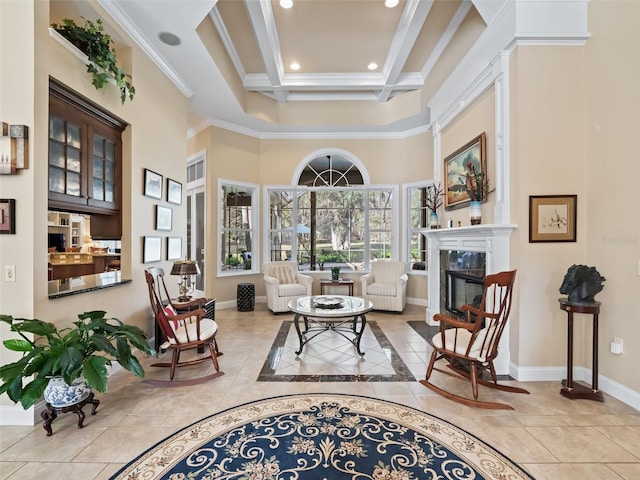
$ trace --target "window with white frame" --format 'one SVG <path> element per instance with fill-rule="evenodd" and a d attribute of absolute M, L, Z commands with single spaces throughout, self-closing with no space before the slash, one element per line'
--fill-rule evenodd
<path fill-rule="evenodd" d="M 355 271 L 368 270 L 369 262 L 389 258 L 398 258 L 396 232 L 398 232 L 397 187 L 371 186 L 364 185 L 364 176 L 358 167 L 344 155 L 321 155 L 309 161 L 301 170 L 296 187 L 267 188 L 269 202 L 268 255 L 270 261 L 289 260 L 298 262 L 300 270 L 322 270 L 337 266 Z"/>
<path fill-rule="evenodd" d="M 405 186 L 405 190 L 406 206 L 405 211 L 407 216 L 406 221 L 407 227 L 407 243 L 406 250 L 407 256 L 406 260 L 409 264 L 409 268 L 413 271 L 420 271 L 428 269 L 427 256 L 428 239 L 425 233 L 429 228 L 429 216 L 430 212 L 427 206 L 427 190 L 434 182 L 422 182 Z"/>
<path fill-rule="evenodd" d="M 219 241 L 218 250 L 220 254 L 218 265 L 218 273 L 222 275 L 249 273 L 258 272 L 260 264 L 258 254 L 259 230 L 258 211 L 258 185 L 231 181 L 219 180 L 220 207 L 219 216 Z"/>

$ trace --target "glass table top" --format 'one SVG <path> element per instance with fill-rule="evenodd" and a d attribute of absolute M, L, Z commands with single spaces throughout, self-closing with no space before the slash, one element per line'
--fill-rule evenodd
<path fill-rule="evenodd" d="M 302 315 L 326 318 L 334 317 L 338 318 L 355 315 L 363 314 L 372 310 L 373 304 L 369 301 L 359 297 L 336 295 L 318 295 L 316 296 L 306 296 L 293 300 L 288 303 L 289 308 L 294 312 Z"/>

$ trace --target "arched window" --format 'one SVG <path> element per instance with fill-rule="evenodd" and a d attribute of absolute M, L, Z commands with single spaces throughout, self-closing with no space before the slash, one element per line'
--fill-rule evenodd
<path fill-rule="evenodd" d="M 287 260 L 297 261 L 301 270 L 324 270 L 336 266 L 350 270 L 367 270 L 370 261 L 398 257 L 397 220 L 397 186 L 370 186 L 367 172 L 362 163 L 348 151 L 316 151 L 301 162 L 292 179 L 292 188 L 267 187 L 269 197 L 268 248 L 266 256 L 270 261 Z"/>

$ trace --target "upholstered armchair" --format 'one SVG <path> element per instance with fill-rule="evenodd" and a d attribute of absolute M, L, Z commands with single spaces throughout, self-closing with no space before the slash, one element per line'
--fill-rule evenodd
<path fill-rule="evenodd" d="M 406 265 L 404 262 L 390 261 L 378 261 L 371 263 L 371 268 L 370 273 L 366 274 L 361 277 L 362 287 L 362 296 L 366 299 L 371 301 L 375 310 L 395 311 L 402 312 L 406 304 L 406 287 L 408 279 L 406 272 Z"/>
<path fill-rule="evenodd" d="M 313 281 L 312 277 L 299 273 L 297 263 L 289 261 L 276 261 L 265 263 L 263 267 L 264 280 L 266 289 L 267 305 L 272 312 L 276 313 L 289 311 L 288 302 L 295 299 L 312 294 L 312 285 Z"/>

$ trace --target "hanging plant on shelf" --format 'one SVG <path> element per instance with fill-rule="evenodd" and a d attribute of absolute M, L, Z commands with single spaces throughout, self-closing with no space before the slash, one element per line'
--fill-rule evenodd
<path fill-rule="evenodd" d="M 87 71 L 92 74 L 92 83 L 96 89 L 104 88 L 111 80 L 120 90 L 122 104 L 128 98 L 132 100 L 135 93 L 135 89 L 131 82 L 131 77 L 125 73 L 124 69 L 118 66 L 116 54 L 111 36 L 104 32 L 104 28 L 100 18 L 94 22 L 82 17 L 85 21 L 85 26 L 80 26 L 72 19 L 64 18 L 61 24 L 52 23 L 51 27 L 81 51 L 88 56 Z"/>

